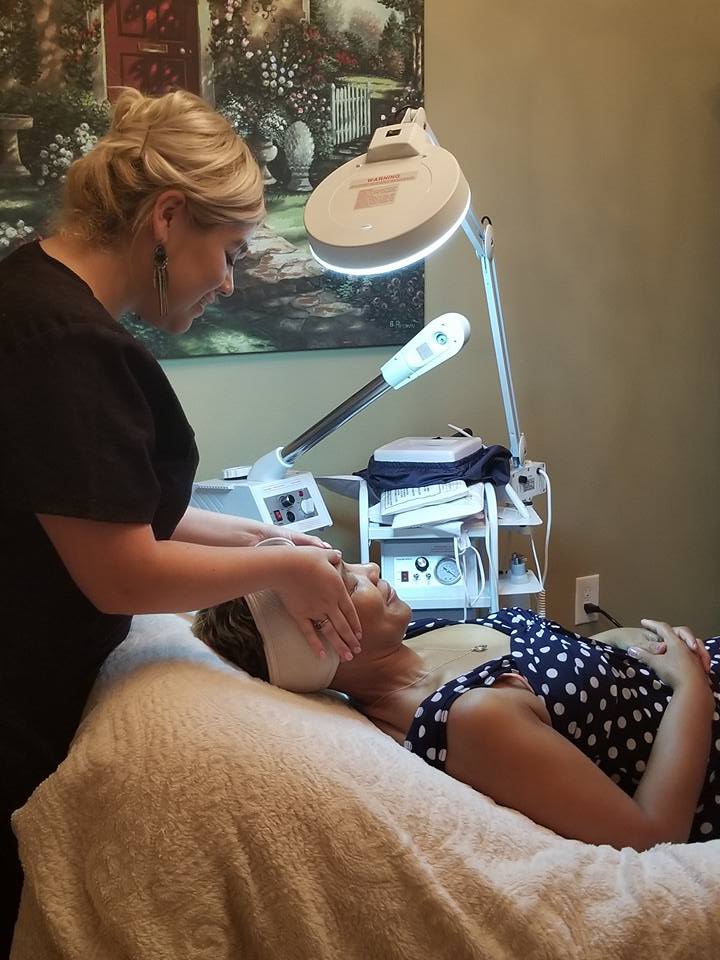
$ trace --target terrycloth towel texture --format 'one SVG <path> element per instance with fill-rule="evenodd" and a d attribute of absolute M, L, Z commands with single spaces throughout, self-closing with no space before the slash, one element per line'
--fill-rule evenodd
<path fill-rule="evenodd" d="M 196 641 L 180 617 L 142 617 L 106 666 L 67 761 L 39 787 L 14 820 L 27 877 L 11 960 L 266 960 L 439 960 L 564 958 L 650 960 L 720 957 L 720 840 L 696 845 L 663 845 L 643 854 L 564 840 L 433 769 L 397 745 L 344 703 L 326 696 L 303 697 L 270 687 L 222 663 Z"/>

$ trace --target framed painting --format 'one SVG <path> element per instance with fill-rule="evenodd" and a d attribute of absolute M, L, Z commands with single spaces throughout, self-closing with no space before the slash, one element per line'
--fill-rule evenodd
<path fill-rule="evenodd" d="M 267 218 L 254 235 L 248 256 L 236 266 L 234 295 L 211 306 L 183 337 L 172 337 L 143 324 L 140 318 L 129 316 L 122 321 L 161 358 L 386 345 L 406 343 L 424 322 L 424 269 L 422 265 L 379 278 L 346 277 L 325 271 L 311 257 L 303 224 L 304 205 L 315 186 L 337 166 L 364 152 L 376 126 L 393 120 L 400 108 L 423 103 L 423 0 L 105 0 L 101 8 L 92 0 L 48 0 L 40 19 L 31 0 L 0 0 L 0 256 L 45 232 L 67 168 L 75 158 L 88 150 L 107 129 L 110 105 L 119 88 L 131 85 L 151 95 L 182 87 L 205 97 L 249 143 L 261 166 L 266 187 Z"/>

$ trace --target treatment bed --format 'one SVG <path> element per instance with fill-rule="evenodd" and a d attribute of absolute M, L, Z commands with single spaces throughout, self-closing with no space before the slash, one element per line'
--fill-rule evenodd
<path fill-rule="evenodd" d="M 67 759 L 13 817 L 26 877 L 11 960 L 373 960 L 438 960 L 578 958 L 582 960 L 720 958 L 720 840 L 694 845 L 662 845 L 644 853 L 565 840 L 422 763 L 335 696 L 299 696 L 267 685 L 224 663 L 192 636 L 187 620 L 173 616 L 143 616 L 103 669 Z"/>

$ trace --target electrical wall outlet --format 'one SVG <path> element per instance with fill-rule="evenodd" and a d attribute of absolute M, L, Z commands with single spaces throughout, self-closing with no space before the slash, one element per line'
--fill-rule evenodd
<path fill-rule="evenodd" d="M 584 603 L 591 603 L 599 605 L 599 573 L 587 576 L 576 578 L 575 605 L 575 625 L 579 624 L 598 621 L 598 613 L 586 613 L 584 609 Z"/>

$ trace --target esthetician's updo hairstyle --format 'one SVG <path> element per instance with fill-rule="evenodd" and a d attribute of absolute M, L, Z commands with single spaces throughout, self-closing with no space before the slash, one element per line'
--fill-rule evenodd
<path fill-rule="evenodd" d="M 254 676 L 269 682 L 269 671 L 263 641 L 247 603 L 244 598 L 240 597 L 197 612 L 192 625 L 192 633 L 217 654 Z"/>
<path fill-rule="evenodd" d="M 178 189 L 186 196 L 188 213 L 196 226 L 203 228 L 235 222 L 258 223 L 265 214 L 261 171 L 248 146 L 235 132 L 228 121 L 197 96 L 181 89 L 159 97 L 148 97 L 131 88 L 124 89 L 116 101 L 109 130 L 88 153 L 70 165 L 64 185 L 63 205 L 57 219 L 58 230 L 104 246 L 133 238 L 147 220 L 157 195 L 167 189 Z"/>

